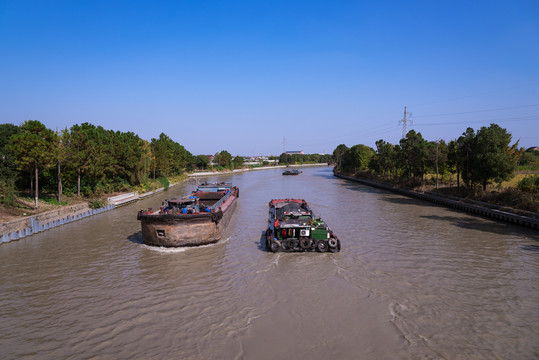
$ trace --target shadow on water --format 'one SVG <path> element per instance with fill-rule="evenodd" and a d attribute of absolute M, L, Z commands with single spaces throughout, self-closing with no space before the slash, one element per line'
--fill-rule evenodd
<path fill-rule="evenodd" d="M 131 236 L 130 234 L 127 239 L 132 242 L 138 244 L 143 244 L 142 233 L 143 232 L 139 231 L 135 233 L 134 232 Z"/>
<path fill-rule="evenodd" d="M 523 245 L 521 248 L 524 250 L 534 252 L 538 254 L 539 254 L 539 245 Z"/>
<path fill-rule="evenodd" d="M 374 194 L 390 194 L 390 192 L 363 184 L 355 183 L 348 181 L 344 181 L 337 184 L 341 186 L 348 190 L 357 191 L 365 193 Z"/>
<path fill-rule="evenodd" d="M 422 218 L 433 220 L 448 222 L 460 228 L 474 230 L 476 230 L 498 234 L 504 233 L 511 234 L 516 234 L 528 236 L 532 239 L 538 241 L 537 235 L 534 230 L 507 223 L 497 221 L 490 219 L 485 219 L 481 217 L 473 217 L 471 214 L 470 217 L 457 217 L 449 216 L 427 215 L 423 215 Z"/>
<path fill-rule="evenodd" d="M 324 170 L 320 170 L 315 172 L 310 175 L 314 176 L 319 177 L 327 179 L 338 179 L 338 178 L 334 176 L 332 172 L 328 172 L 324 167 Z"/>
<path fill-rule="evenodd" d="M 266 240 L 266 232 L 265 230 L 261 232 L 260 241 L 259 241 L 257 246 L 259 250 L 264 251 L 262 252 L 266 252 L 268 251 L 266 248 L 265 242 Z"/>
<path fill-rule="evenodd" d="M 384 194 L 391 193 L 386 190 L 381 189 L 360 183 L 349 180 L 339 178 L 334 176 L 332 172 L 321 170 L 313 173 L 311 175 L 327 179 L 336 180 L 336 184 L 348 190 L 358 191 L 366 193 Z"/>
<path fill-rule="evenodd" d="M 398 197 L 383 196 L 379 199 L 396 204 L 409 205 L 425 206 L 432 207 L 443 207 L 443 206 L 433 203 L 409 197 L 400 196 Z"/>

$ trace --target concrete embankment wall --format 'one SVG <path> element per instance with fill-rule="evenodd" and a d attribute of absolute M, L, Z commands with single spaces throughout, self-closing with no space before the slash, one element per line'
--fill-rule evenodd
<path fill-rule="evenodd" d="M 370 180 L 356 178 L 339 174 L 334 176 L 392 192 L 430 202 L 485 217 L 539 230 L 539 218 L 537 213 L 525 212 L 526 216 L 509 212 L 498 209 L 489 208 L 489 207 L 467 202 L 463 199 L 455 200 L 445 198 L 431 194 L 427 194 L 414 191 L 396 188 L 388 184 L 378 182 Z"/>
<path fill-rule="evenodd" d="M 17 240 L 36 233 L 75 221 L 79 220 L 86 217 L 111 210 L 115 207 L 111 204 L 99 209 L 90 209 L 87 203 L 63 207 L 58 209 L 42 213 L 37 215 L 0 224 L 0 244 L 13 240 Z"/>
<path fill-rule="evenodd" d="M 0 244 L 24 238 L 33 234 L 75 221 L 90 216 L 114 209 L 114 208 L 125 205 L 138 200 L 155 194 L 165 189 L 161 188 L 156 190 L 139 195 L 135 192 L 123 194 L 108 198 L 109 205 L 96 209 L 90 209 L 87 203 L 68 206 L 20 219 L 4 223 L 0 223 Z M 179 183 L 173 183 L 170 187 L 177 185 Z"/>

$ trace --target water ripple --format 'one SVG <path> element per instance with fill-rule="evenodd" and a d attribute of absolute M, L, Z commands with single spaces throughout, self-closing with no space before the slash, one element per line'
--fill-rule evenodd
<path fill-rule="evenodd" d="M 532 359 L 538 356 L 539 257 L 535 247 L 539 240 L 536 232 L 482 219 L 331 177 L 330 168 L 312 168 L 297 177 L 282 177 L 279 169 L 215 178 L 233 182 L 243 190 L 237 212 L 222 242 L 191 249 L 152 248 L 142 245 L 136 213 L 139 208 L 154 206 L 165 198 L 190 191 L 193 185 L 185 184 L 132 205 L 0 246 L 0 347 L 3 359 L 111 358 L 260 359 L 290 358 L 307 359 L 349 358 L 368 359 Z M 342 241 L 341 253 L 271 253 L 264 250 L 262 234 L 267 225 L 268 200 L 286 197 L 305 198 L 317 214 L 325 219 Z"/>

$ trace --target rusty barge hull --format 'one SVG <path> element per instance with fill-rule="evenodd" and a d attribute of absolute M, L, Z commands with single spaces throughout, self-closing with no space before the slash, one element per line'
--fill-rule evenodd
<path fill-rule="evenodd" d="M 145 244 L 155 246 L 170 247 L 193 246 L 207 245 L 218 241 L 221 237 L 224 230 L 230 221 L 238 203 L 234 200 L 227 210 L 223 212 L 222 218 L 217 222 L 213 221 L 211 214 L 175 215 L 140 215 L 143 240 Z"/>
<path fill-rule="evenodd" d="M 138 218 L 141 222 L 142 237 L 144 244 L 152 246 L 167 247 L 188 247 L 205 245 L 214 243 L 221 239 L 223 233 L 230 221 L 237 207 L 237 198 L 239 195 L 238 189 L 233 189 L 224 202 L 217 208 L 205 213 L 194 213 L 186 214 L 178 213 L 172 214 L 153 212 L 155 213 L 148 213 L 140 212 Z"/>

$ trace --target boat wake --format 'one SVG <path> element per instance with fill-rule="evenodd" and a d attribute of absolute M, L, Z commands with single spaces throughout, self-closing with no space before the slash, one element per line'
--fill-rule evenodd
<path fill-rule="evenodd" d="M 275 256 L 274 260 L 269 262 L 268 263 L 266 267 L 262 269 L 256 271 L 256 274 L 263 273 L 265 273 L 269 271 L 274 267 L 278 267 L 279 263 L 280 253 L 277 253 L 277 256 Z"/>
<path fill-rule="evenodd" d="M 227 243 L 230 239 L 230 237 L 219 241 L 215 243 L 204 245 L 199 246 L 183 247 L 162 247 L 152 246 L 144 244 L 140 244 L 143 248 L 162 253 L 166 253 L 170 254 L 181 253 L 189 251 L 195 251 L 199 249 L 209 248 Z"/>

